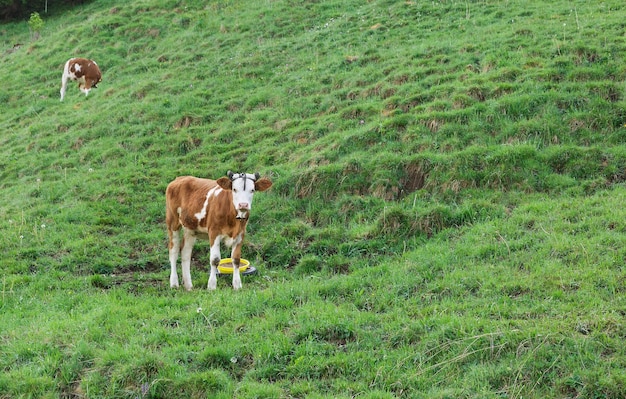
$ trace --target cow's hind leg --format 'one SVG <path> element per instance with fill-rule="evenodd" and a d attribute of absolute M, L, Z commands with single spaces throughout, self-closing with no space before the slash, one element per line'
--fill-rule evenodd
<path fill-rule="evenodd" d="M 193 232 L 183 227 L 184 235 L 184 239 L 182 247 L 181 256 L 181 260 L 183 284 L 186 290 L 190 291 L 193 288 L 190 271 L 190 266 L 192 250 L 196 240 L 196 237 Z"/>
<path fill-rule="evenodd" d="M 179 287 L 179 281 L 176 266 L 180 251 L 180 230 L 174 231 L 168 229 L 169 241 L 169 257 L 171 266 L 170 283 L 170 288 L 175 288 Z"/>

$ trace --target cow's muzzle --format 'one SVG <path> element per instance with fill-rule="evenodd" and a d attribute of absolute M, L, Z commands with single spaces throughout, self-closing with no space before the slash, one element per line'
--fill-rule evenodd
<path fill-rule="evenodd" d="M 249 215 L 250 207 L 249 203 L 245 202 L 240 202 L 236 208 L 237 215 L 236 218 L 241 220 L 242 219 L 247 219 Z"/>

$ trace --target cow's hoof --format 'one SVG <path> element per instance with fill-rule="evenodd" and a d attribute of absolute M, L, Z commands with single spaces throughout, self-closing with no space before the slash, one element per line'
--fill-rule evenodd
<path fill-rule="evenodd" d="M 170 287 L 173 288 L 178 288 L 179 286 L 179 282 L 177 276 L 175 277 L 171 277 L 170 280 Z"/>

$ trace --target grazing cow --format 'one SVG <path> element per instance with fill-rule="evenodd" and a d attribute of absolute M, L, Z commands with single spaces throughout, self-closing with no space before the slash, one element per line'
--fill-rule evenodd
<path fill-rule="evenodd" d="M 185 176 L 177 178 L 168 185 L 166 191 L 166 221 L 169 239 L 169 257 L 171 265 L 170 284 L 172 288 L 179 286 L 176 264 L 180 252 L 182 251 L 181 258 L 183 283 L 186 290 L 192 290 L 190 267 L 192 249 L 197 238 L 208 238 L 210 245 L 210 259 L 211 269 L 207 289 L 214 290 L 217 284 L 217 267 L 221 259 L 220 246 L 222 242 L 232 248 L 231 257 L 233 261 L 233 288 L 237 290 L 242 287 L 239 271 L 242 245 L 251 208 L 254 191 L 265 191 L 271 187 L 272 183 L 268 178 L 260 178 L 260 174 L 235 173 L 228 171 L 227 176 L 214 180 Z M 181 226 L 183 231 L 183 243 L 180 242 L 180 232 Z"/>
<path fill-rule="evenodd" d="M 61 101 L 63 101 L 66 91 L 67 83 L 69 79 L 76 81 L 78 81 L 78 88 L 87 96 L 91 88 L 97 88 L 97 84 L 102 80 L 101 72 L 95 61 L 90 60 L 83 58 L 71 58 L 65 63 L 62 79 L 62 83 L 60 92 L 61 96 Z"/>

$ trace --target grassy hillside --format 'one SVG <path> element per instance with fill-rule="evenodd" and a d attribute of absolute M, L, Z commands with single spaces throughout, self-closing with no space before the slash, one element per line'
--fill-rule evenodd
<path fill-rule="evenodd" d="M 623 2 L 457 1 L 199 1 L 143 0 L 123 3 L 103 0 L 47 14 L 40 39 L 32 41 L 26 21 L 0 26 L 0 247 L 3 274 L 0 294 L 0 397 L 168 398 L 172 397 L 275 398 L 281 397 L 462 398 L 620 398 L 626 396 L 624 298 L 626 164 L 625 31 Z M 271 191 L 257 194 L 243 254 L 260 272 L 243 280 L 243 291 L 234 292 L 225 278 L 214 292 L 206 292 L 209 244 L 197 243 L 192 264 L 194 291 L 169 290 L 163 191 L 170 180 L 185 174 L 216 178 L 230 170 L 260 172 L 275 181 Z M 103 82 L 86 97 L 71 84 L 63 104 L 58 100 L 62 65 L 72 55 L 95 59 L 103 70 Z"/>

